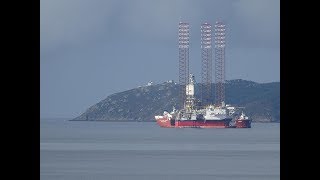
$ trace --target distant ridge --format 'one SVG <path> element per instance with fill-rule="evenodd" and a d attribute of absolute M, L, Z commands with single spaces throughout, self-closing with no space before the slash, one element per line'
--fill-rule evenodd
<path fill-rule="evenodd" d="M 72 120 L 87 120 L 110 121 L 155 121 L 154 116 L 158 114 L 162 114 L 164 110 L 171 111 L 173 106 L 180 108 L 176 103 L 178 99 L 178 85 L 172 82 L 165 82 L 165 83 L 140 87 L 110 95 L 105 99 L 95 104 L 89 108 L 81 115 Z M 252 117 L 254 122 L 280 122 L 280 82 L 262 83 L 256 83 L 256 82 L 239 79 L 226 81 L 226 103 L 231 105 L 245 107 L 245 113 Z M 200 86 L 198 83 L 195 88 L 197 98 L 200 98 Z M 214 92 L 214 84 L 213 86 L 213 94 Z"/>

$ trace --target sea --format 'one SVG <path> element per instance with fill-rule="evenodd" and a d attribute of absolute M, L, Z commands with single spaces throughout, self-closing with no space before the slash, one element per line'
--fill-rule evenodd
<path fill-rule="evenodd" d="M 252 123 L 252 128 L 242 129 L 233 128 L 227 129 L 169 128 L 161 128 L 154 122 L 116 122 L 82 121 L 70 121 L 66 119 L 40 119 L 40 180 L 164 180 L 168 179 L 179 180 L 280 180 L 280 123 Z"/>

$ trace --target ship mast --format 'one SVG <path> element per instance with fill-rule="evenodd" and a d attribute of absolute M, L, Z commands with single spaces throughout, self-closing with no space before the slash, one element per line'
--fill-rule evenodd
<path fill-rule="evenodd" d="M 183 107 L 185 103 L 186 99 L 185 89 L 186 89 L 188 83 L 189 69 L 189 23 L 185 22 L 179 22 L 178 39 L 180 40 L 178 41 L 179 47 L 179 101 L 178 106 Z"/>
<path fill-rule="evenodd" d="M 202 79 L 201 90 L 201 101 L 203 106 L 207 106 L 213 103 L 212 86 L 212 28 L 211 24 L 207 23 L 203 23 L 201 26 L 201 57 L 202 61 L 201 74 Z"/>
<path fill-rule="evenodd" d="M 224 106 L 225 98 L 225 56 L 226 36 L 226 25 L 222 22 L 221 21 L 217 21 L 215 25 L 215 84 L 215 104 L 218 106 Z"/>

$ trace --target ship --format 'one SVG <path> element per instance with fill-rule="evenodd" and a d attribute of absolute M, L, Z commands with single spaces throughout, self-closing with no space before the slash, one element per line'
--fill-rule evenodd
<path fill-rule="evenodd" d="M 235 126 L 238 128 L 251 128 L 251 125 L 252 119 L 251 119 L 242 112 L 240 116 L 240 117 L 235 120 Z"/>
<path fill-rule="evenodd" d="M 232 117 L 228 116 L 225 112 L 227 108 L 220 107 L 216 107 L 212 105 L 210 105 L 203 109 L 201 109 L 191 112 L 187 112 L 183 110 L 177 111 L 173 111 L 169 113 L 165 110 L 162 116 L 155 116 L 156 121 L 157 123 L 160 127 L 171 128 L 226 128 L 230 128 L 235 127 L 231 125 Z"/>
<path fill-rule="evenodd" d="M 199 102 L 195 99 L 194 92 L 194 83 L 195 85 L 194 75 L 190 74 L 188 83 L 186 86 L 186 99 L 184 103 L 184 108 L 177 110 L 173 107 L 173 109 L 170 113 L 165 110 L 162 115 L 156 115 L 155 118 L 156 122 L 160 127 L 167 128 L 247 128 L 251 127 L 251 120 L 246 119 L 250 119 L 242 113 L 241 116 L 232 123 L 236 113 L 237 108 L 233 106 L 228 105 L 223 102 L 219 105 L 215 105 L 211 104 L 204 106 L 198 106 L 196 102 Z"/>

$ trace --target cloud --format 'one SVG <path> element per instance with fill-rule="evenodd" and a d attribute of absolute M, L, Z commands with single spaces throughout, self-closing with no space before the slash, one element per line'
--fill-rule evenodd
<path fill-rule="evenodd" d="M 63 46 L 77 46 L 93 44 L 97 41 L 110 42 L 118 40 L 121 41 L 130 38 L 142 40 L 161 41 L 168 41 L 175 38 L 179 20 L 184 20 L 190 22 L 192 30 L 191 37 L 198 37 L 200 24 L 205 21 L 213 23 L 220 18 L 226 21 L 230 29 L 230 37 L 232 43 L 241 43 L 240 45 L 247 45 L 255 47 L 260 46 L 273 46 L 278 43 L 279 39 L 279 26 L 280 28 L 279 13 L 279 0 L 249 0 L 227 1 L 215 0 L 217 1 L 197 0 L 156 0 L 152 1 L 148 0 L 41 0 L 41 23 L 40 27 L 41 33 L 41 47 L 49 50 Z"/>
<path fill-rule="evenodd" d="M 241 0 L 232 2 L 233 16 L 233 24 L 231 24 L 232 28 L 237 28 L 234 34 L 235 39 L 238 40 L 241 45 L 253 47 L 274 47 L 278 48 L 280 44 L 280 4 L 279 0 Z"/>
<path fill-rule="evenodd" d="M 93 1 L 87 0 L 41 0 L 40 6 L 40 27 L 41 43 L 42 47 L 46 47 L 53 48 L 56 46 L 67 44 L 67 45 L 72 46 L 86 42 L 94 40 L 103 34 L 108 34 L 108 28 L 106 28 L 109 24 L 112 14 L 118 9 L 114 7 L 118 4 L 113 1 L 109 1 L 97 0 Z"/>

